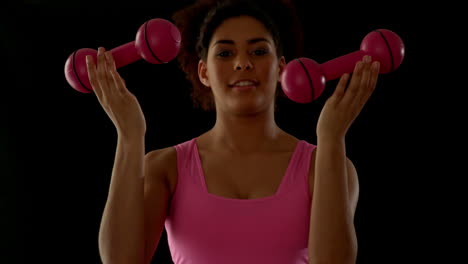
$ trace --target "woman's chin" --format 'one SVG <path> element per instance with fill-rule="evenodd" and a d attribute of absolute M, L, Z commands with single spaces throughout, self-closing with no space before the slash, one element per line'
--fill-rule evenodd
<path fill-rule="evenodd" d="M 243 116 L 255 115 L 265 109 L 265 105 L 263 105 L 257 102 L 256 103 L 252 102 L 248 102 L 244 101 L 245 102 L 239 102 L 230 106 L 229 108 L 229 112 L 234 114 L 237 115 L 245 115 Z"/>

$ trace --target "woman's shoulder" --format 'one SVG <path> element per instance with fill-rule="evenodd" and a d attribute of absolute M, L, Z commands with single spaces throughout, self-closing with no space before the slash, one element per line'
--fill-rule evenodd
<path fill-rule="evenodd" d="M 164 165 L 165 164 L 170 166 L 168 167 L 174 167 L 171 165 L 174 165 L 177 160 L 177 147 L 185 145 L 191 142 L 193 140 L 189 140 L 189 141 L 182 142 L 177 144 L 166 147 L 161 148 L 152 150 L 147 153 L 145 161 L 151 163 Z"/>
<path fill-rule="evenodd" d="M 163 177 L 167 185 L 171 189 L 174 174 L 177 173 L 177 154 L 175 146 L 170 146 L 162 148 L 153 150 L 147 153 L 145 157 L 145 174 L 149 177 Z"/>
<path fill-rule="evenodd" d="M 176 157 L 176 153 L 175 146 L 172 146 L 168 147 L 157 149 L 152 150 L 148 152 L 145 156 L 145 161 L 152 163 L 157 163 L 165 161 L 172 159 Z"/>
<path fill-rule="evenodd" d="M 175 190 L 175 186 L 177 185 L 177 177 L 178 172 L 177 161 L 178 155 L 177 150 L 177 146 L 182 146 L 188 144 L 193 140 L 183 142 L 171 146 L 153 150 L 147 153 L 145 159 L 145 166 L 150 170 L 152 175 L 161 175 L 164 179 L 168 186 L 170 193 L 171 198 Z"/>

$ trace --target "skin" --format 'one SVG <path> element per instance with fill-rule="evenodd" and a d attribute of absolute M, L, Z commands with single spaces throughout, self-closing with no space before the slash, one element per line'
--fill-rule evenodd
<path fill-rule="evenodd" d="M 98 47 L 97 64 L 96 66 L 91 56 L 86 56 L 87 68 L 90 81 L 97 98 L 102 107 L 113 123 L 116 128 L 119 138 L 127 139 L 131 140 L 135 139 L 139 139 L 145 135 L 146 131 L 146 123 L 144 115 L 136 97 L 128 90 L 123 79 L 117 71 L 114 59 L 110 52 L 106 52 L 103 47 Z"/>
<path fill-rule="evenodd" d="M 212 90 L 215 99 L 217 115 L 215 126 L 199 138 L 199 144 L 214 151 L 236 154 L 266 153 L 274 151 L 276 145 L 286 146 L 291 136 L 279 128 L 274 120 L 274 97 L 276 85 L 285 66 L 285 57 L 277 58 L 275 53 L 274 44 L 268 32 L 260 22 L 251 17 L 242 16 L 225 20 L 215 32 L 210 43 L 206 61 L 200 59 L 198 68 L 200 81 Z M 379 62 L 371 63 L 371 58 L 367 56 L 357 63 L 351 79 L 349 74 L 343 74 L 334 92 L 324 105 L 317 124 L 317 146 L 311 170 L 314 179 L 309 238 L 309 254 L 311 263 L 355 263 L 357 255 L 357 240 L 353 221 L 359 193 L 357 173 L 353 163 L 346 157 L 345 136 L 352 123 L 358 115 L 374 90 L 376 85 L 379 69 Z M 240 93 L 228 87 L 234 80 L 255 78 L 260 81 L 260 85 L 251 91 Z M 267 40 L 249 44 L 249 39 L 263 38 Z M 258 49 L 270 51 L 259 56 L 254 52 Z M 229 40 L 230 43 L 219 43 L 220 40 Z"/>
<path fill-rule="evenodd" d="M 262 23 L 251 17 L 244 16 L 225 20 L 216 30 L 210 42 L 206 61 L 200 60 L 199 65 L 199 76 L 202 83 L 211 89 L 214 95 L 216 107 L 216 122 L 214 126 L 205 137 L 201 136 L 201 141 L 206 140 L 208 144 L 235 153 L 249 153 L 263 151 L 267 151 L 287 134 L 277 126 L 274 120 L 274 99 L 276 86 L 280 79 L 280 75 L 285 65 L 285 57 L 277 58 L 273 39 Z M 232 89 L 229 85 L 238 80 L 243 79 L 258 79 L 259 85 L 252 91 L 240 92 Z M 253 43 L 248 43 L 252 39 L 266 39 Z M 223 40 L 228 40 L 233 43 L 218 43 Z"/>
<path fill-rule="evenodd" d="M 273 41 L 268 32 L 260 22 L 251 17 L 243 16 L 225 20 L 216 30 L 211 40 L 206 61 L 200 60 L 198 69 L 199 77 L 203 84 L 212 89 L 216 104 L 216 123 L 212 129 L 199 137 L 199 144 L 205 148 L 233 156 L 243 156 L 254 153 L 272 153 L 281 148 L 291 149 L 296 139 L 279 128 L 274 121 L 274 101 L 275 89 L 285 65 L 284 57 L 277 58 Z M 357 241 L 353 222 L 358 196 L 358 183 L 356 170 L 353 164 L 346 156 L 345 136 L 349 128 L 364 106 L 375 88 L 379 70 L 378 62 L 371 63 L 369 57 L 365 57 L 362 61 L 358 62 L 351 78 L 349 74 L 343 75 L 331 97 L 325 103 L 317 124 L 317 146 L 311 170 L 314 179 L 310 223 L 309 242 L 308 246 L 310 263 L 355 263 L 357 252 Z M 142 111 L 134 95 L 129 92 L 117 71 L 111 54 L 100 47 L 96 66 L 91 57 L 87 57 L 88 71 L 91 83 L 99 101 L 117 129 L 120 149 L 117 154 L 138 153 L 128 157 L 132 162 L 123 169 L 117 170 L 113 176 L 115 189 L 125 186 L 122 190 L 114 191 L 129 196 L 125 192 L 131 189 L 141 193 L 142 184 L 134 178 L 125 178 L 125 172 L 121 175 L 117 172 L 128 170 L 135 174 L 141 175 L 144 150 L 143 146 L 146 124 Z M 115 216 L 116 212 L 108 208 L 109 219 L 119 219 L 134 226 L 142 226 L 142 208 L 138 209 L 138 214 L 132 211 L 143 203 L 139 195 L 128 208 L 132 208 L 127 217 Z M 132 253 L 121 254 L 143 256 L 139 251 L 144 246 L 137 243 L 143 241 L 142 229 L 138 236 L 129 233 L 114 241 L 128 241 L 127 237 L 132 237 L 136 241 L 129 244 L 136 245 L 130 249 L 126 243 L 121 245 L 122 249 Z M 255 78 L 260 82 L 254 90 L 243 92 L 233 90 L 229 85 L 235 80 Z M 248 40 L 262 38 L 266 40 L 248 44 Z M 231 44 L 217 44 L 218 40 L 231 40 Z M 118 248 L 118 244 L 105 246 L 107 248 Z M 101 241 L 108 241 L 109 234 Z"/>
<path fill-rule="evenodd" d="M 102 263 L 145 263 L 145 242 L 144 207 L 145 203 L 144 194 L 144 183 L 143 179 L 145 150 L 144 137 L 146 129 L 146 122 L 140 106 L 135 96 L 126 89 L 125 83 L 116 70 L 114 61 L 110 53 L 106 53 L 103 47 L 98 49 L 97 64 L 95 64 L 91 56 L 86 56 L 88 74 L 93 89 L 99 102 L 117 129 L 118 138 L 115 159 L 108 196 L 100 224 L 98 244 Z"/>

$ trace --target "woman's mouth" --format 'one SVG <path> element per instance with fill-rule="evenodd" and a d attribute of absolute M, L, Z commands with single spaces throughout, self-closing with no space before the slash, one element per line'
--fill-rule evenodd
<path fill-rule="evenodd" d="M 232 86 L 231 84 L 230 87 L 237 91 L 246 91 L 254 89 L 258 86 L 258 81 L 250 80 L 243 80 L 235 82 Z"/>

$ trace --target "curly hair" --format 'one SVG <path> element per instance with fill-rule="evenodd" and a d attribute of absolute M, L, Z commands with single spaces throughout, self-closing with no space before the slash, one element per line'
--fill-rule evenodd
<path fill-rule="evenodd" d="M 301 24 L 295 10 L 294 5 L 290 0 L 256 0 L 252 1 L 238 0 L 198 0 L 198 1 L 176 12 L 171 16 L 182 35 L 182 41 L 179 53 L 177 57 L 180 67 L 192 85 L 191 90 L 191 95 L 194 107 L 200 108 L 206 111 L 215 110 L 215 104 L 214 99 L 211 89 L 203 85 L 199 79 L 198 72 L 198 63 L 200 59 L 206 60 L 208 49 L 208 45 L 215 30 L 223 21 L 229 18 L 244 15 L 252 16 L 264 24 L 265 28 L 269 31 L 275 43 L 278 58 L 284 55 L 287 60 L 302 56 L 303 52 L 303 36 Z M 279 86 L 276 90 L 276 98 L 280 96 L 286 97 Z"/>

